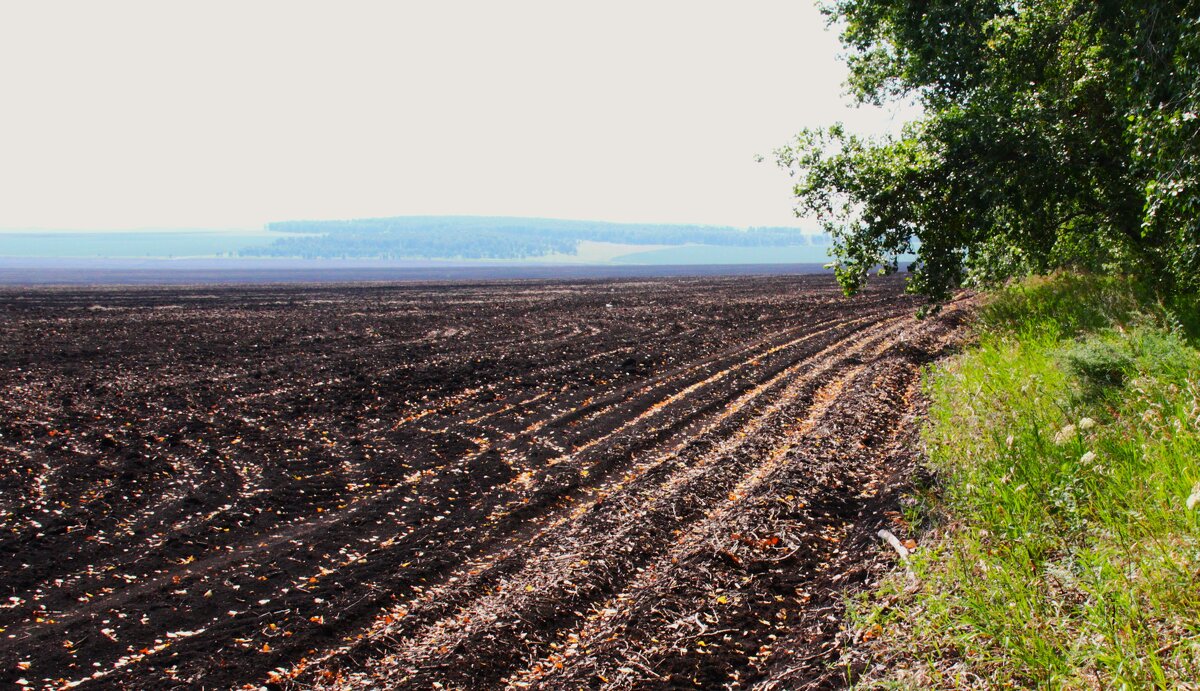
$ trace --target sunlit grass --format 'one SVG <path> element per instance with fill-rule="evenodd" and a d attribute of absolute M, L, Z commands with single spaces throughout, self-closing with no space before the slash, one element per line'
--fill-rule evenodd
<path fill-rule="evenodd" d="M 1190 688 L 1200 676 L 1200 504 L 1188 502 L 1200 479 L 1200 354 L 1187 340 L 1180 320 L 1118 280 L 1064 275 L 1025 283 L 998 294 L 981 311 L 980 337 L 972 349 L 929 373 L 930 420 L 925 432 L 929 466 L 938 480 L 924 500 L 925 547 L 914 554 L 915 587 L 899 577 L 852 607 L 856 627 L 880 627 L 879 662 L 863 685 L 909 688 Z"/>

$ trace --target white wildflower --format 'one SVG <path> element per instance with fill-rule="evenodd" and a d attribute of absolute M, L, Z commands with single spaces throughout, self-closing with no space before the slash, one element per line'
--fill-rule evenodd
<path fill-rule="evenodd" d="M 1193 511 L 1200 502 L 1200 482 L 1197 482 L 1193 487 L 1191 493 L 1186 502 L 1187 509 Z"/>
<path fill-rule="evenodd" d="M 1092 464 L 1096 458 L 1096 454 L 1091 451 L 1087 451 L 1080 459 L 1081 463 L 1088 465 Z"/>
<path fill-rule="evenodd" d="M 1011 449 L 1014 443 L 1014 439 L 1013 435 L 1008 435 L 1006 439 L 1006 446 Z"/>
<path fill-rule="evenodd" d="M 1076 427 L 1072 424 L 1068 424 L 1056 433 L 1054 439 L 1054 443 L 1058 445 L 1064 444 L 1075 436 L 1076 432 Z"/>
<path fill-rule="evenodd" d="M 1081 430 L 1087 430 L 1093 428 L 1096 424 L 1095 420 L 1089 417 L 1085 417 L 1080 420 L 1078 425 Z"/>

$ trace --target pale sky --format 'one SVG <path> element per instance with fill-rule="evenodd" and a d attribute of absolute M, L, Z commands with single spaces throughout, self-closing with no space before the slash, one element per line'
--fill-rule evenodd
<path fill-rule="evenodd" d="M 794 225 L 789 177 L 768 160 L 798 129 L 842 120 L 861 131 L 895 130 L 912 111 L 853 108 L 843 93 L 845 69 L 837 60 L 839 45 L 810 0 L 677 1 L 467 1 L 129 0 L 6 0 L 0 7 L 0 228 L 256 227 L 270 220 L 424 214 L 512 215 L 605 220 L 746 225 Z"/>

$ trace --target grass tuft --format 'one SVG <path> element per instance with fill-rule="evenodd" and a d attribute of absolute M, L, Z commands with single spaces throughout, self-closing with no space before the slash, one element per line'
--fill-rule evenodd
<path fill-rule="evenodd" d="M 864 688 L 1190 688 L 1200 676 L 1200 494 L 1200 414 L 1200 356 L 1171 312 L 1118 279 L 1062 274 L 1007 287 L 980 310 L 980 338 L 970 350 L 929 372 L 926 389 L 932 406 L 924 441 L 937 486 L 920 499 L 925 545 L 912 556 L 917 585 L 899 576 L 851 605 L 852 624 L 860 631 L 883 631 L 873 644 L 877 658 L 858 685 Z"/>

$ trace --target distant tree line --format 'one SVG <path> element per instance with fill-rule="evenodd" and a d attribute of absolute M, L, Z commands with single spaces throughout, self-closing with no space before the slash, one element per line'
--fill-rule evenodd
<path fill-rule="evenodd" d="M 267 224 L 269 230 L 287 234 L 268 245 L 243 249 L 242 255 L 320 258 L 445 259 L 525 259 L 558 253 L 573 254 L 581 241 L 588 241 L 638 245 L 669 245 L 699 244 L 723 246 L 790 246 L 829 243 L 829 237 L 803 233 L 792 227 L 757 227 L 744 230 L 723 226 L 626 224 L 529 218 L 410 216 L 400 217 L 328 221 L 287 221 Z"/>

